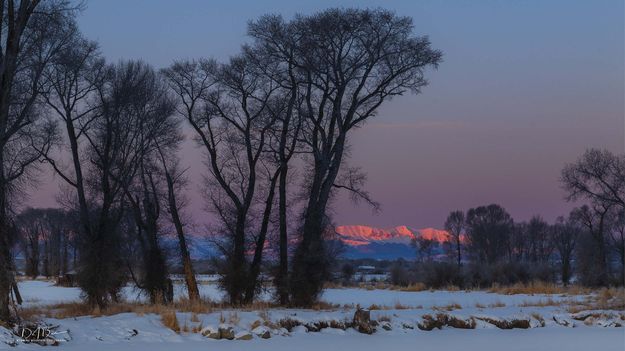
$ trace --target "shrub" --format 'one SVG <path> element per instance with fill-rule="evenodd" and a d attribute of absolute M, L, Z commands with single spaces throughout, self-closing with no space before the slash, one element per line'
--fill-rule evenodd
<path fill-rule="evenodd" d="M 464 280 L 460 268 L 455 264 L 447 262 L 425 262 L 419 266 L 419 279 L 429 287 L 437 289 L 449 286 L 464 286 Z"/>

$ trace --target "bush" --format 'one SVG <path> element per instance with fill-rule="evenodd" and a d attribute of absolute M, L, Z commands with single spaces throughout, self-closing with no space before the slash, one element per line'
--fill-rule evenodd
<path fill-rule="evenodd" d="M 412 283 L 415 283 L 415 279 L 411 275 L 408 270 L 403 263 L 403 261 L 398 261 L 391 267 L 390 272 L 390 280 L 391 284 L 404 287 L 408 286 Z"/>
<path fill-rule="evenodd" d="M 494 284 L 503 285 L 526 284 L 533 281 L 551 282 L 555 282 L 556 276 L 554 269 L 545 264 L 537 264 L 531 265 L 526 263 L 512 262 L 501 262 L 492 265 L 478 264 L 472 264 L 468 266 L 464 274 L 466 285 L 473 287 L 488 287 Z"/>
<path fill-rule="evenodd" d="M 464 278 L 461 269 L 455 264 L 447 262 L 427 262 L 420 265 L 418 271 L 418 276 L 420 281 L 429 287 L 434 288 L 443 288 L 449 286 L 456 286 L 460 287 L 464 286 Z"/>

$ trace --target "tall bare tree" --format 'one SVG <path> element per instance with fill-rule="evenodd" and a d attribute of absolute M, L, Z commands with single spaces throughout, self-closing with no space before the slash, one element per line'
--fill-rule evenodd
<path fill-rule="evenodd" d="M 572 264 L 573 256 L 578 239 L 582 231 L 582 229 L 577 221 L 575 219 L 573 214 L 566 219 L 559 217 L 551 229 L 553 231 L 552 236 L 553 244 L 558 254 L 560 263 L 560 273 L 562 282 L 565 286 L 568 285 L 572 274 Z"/>
<path fill-rule="evenodd" d="M 583 247 L 580 255 L 586 256 L 586 260 L 585 269 L 588 274 L 585 275 L 587 279 L 583 279 L 583 283 L 587 285 L 608 285 L 609 277 L 608 259 L 606 237 L 609 224 L 612 205 L 608 204 L 590 206 L 584 205 L 579 208 L 575 209 L 572 215 L 586 230 L 592 241 Z"/>
<path fill-rule="evenodd" d="M 463 211 L 458 210 L 450 213 L 447 218 L 444 227 L 447 232 L 450 239 L 454 244 L 456 253 L 457 265 L 460 267 L 462 264 L 461 241 L 461 237 L 464 231 L 465 225 L 465 217 Z"/>
<path fill-rule="evenodd" d="M 198 301 L 200 297 L 199 291 L 185 233 L 183 218 L 181 213 L 184 206 L 184 200 L 177 194 L 183 191 L 186 184 L 186 179 L 184 176 L 184 170 L 180 169 L 179 162 L 174 153 L 167 154 L 161 149 L 159 144 L 157 150 L 160 157 L 161 165 L 167 188 L 167 198 L 166 207 L 177 235 L 178 243 L 178 247 L 184 272 L 188 295 L 190 301 Z"/>
<path fill-rule="evenodd" d="M 526 237 L 528 248 L 528 252 L 527 259 L 531 262 L 537 262 L 546 263 L 548 260 L 553 250 L 553 242 L 550 237 L 551 232 L 548 224 L 539 216 L 533 216 L 528 223 L 526 228 L 527 232 L 527 237 Z"/>
<path fill-rule="evenodd" d="M 228 64 L 218 65 L 207 61 L 175 64 L 166 73 L 184 108 L 184 115 L 192 127 L 207 156 L 211 176 L 208 180 L 210 205 L 222 222 L 226 240 L 219 245 L 226 259 L 222 268 L 222 283 L 228 294 L 231 303 L 238 304 L 250 302 L 257 288 L 257 278 L 260 265 L 277 178 L 276 172 L 263 172 L 265 163 L 263 159 L 269 139 L 269 133 L 275 122 L 276 114 L 271 111 L 273 93 L 279 87 L 261 74 L 258 62 L 253 56 L 254 52 L 248 49 L 242 55 L 232 58 Z M 253 229 L 250 220 L 257 209 L 262 213 L 261 228 Z M 260 189 L 266 182 L 267 200 L 259 201 Z M 249 263 L 246 255 L 249 246 L 254 252 L 253 262 Z"/>
<path fill-rule="evenodd" d="M 122 186 L 136 225 L 136 238 L 139 243 L 142 260 L 142 276 L 136 283 L 149 294 L 151 302 L 173 302 L 173 292 L 167 272 L 166 257 L 159 239 L 163 233 L 161 226 L 161 210 L 167 198 L 167 189 L 163 175 L 161 159 L 161 153 L 168 154 L 176 150 L 182 137 L 179 131 L 178 122 L 174 117 L 174 105 L 169 97 L 166 85 L 151 67 L 141 62 L 130 62 L 126 64 L 135 67 L 131 80 L 133 98 L 130 102 L 132 113 L 136 115 L 136 121 L 133 127 L 137 129 L 136 157 L 137 167 L 134 177 Z"/>
<path fill-rule="evenodd" d="M 215 65 L 214 61 L 204 59 L 197 61 L 182 61 L 176 62 L 170 67 L 161 71 L 166 78 L 177 99 L 176 111 L 187 120 L 195 118 L 201 113 L 204 105 L 203 98 L 214 84 L 211 75 Z M 184 227 L 180 212 L 181 204 L 176 193 L 184 183 L 183 171 L 179 171 L 178 162 L 174 161 L 173 165 L 167 166 L 168 160 L 162 155 L 163 168 L 166 176 L 168 192 L 168 210 L 173 223 L 176 230 L 189 298 L 194 300 L 199 299 L 199 292 L 184 231 Z"/>
<path fill-rule="evenodd" d="M 495 203 L 487 206 L 481 206 L 467 210 L 466 219 L 466 230 L 469 252 L 473 255 L 477 262 L 492 264 L 504 259 L 508 251 L 510 235 L 513 229 L 513 222 L 512 218 L 505 209 Z"/>
<path fill-rule="evenodd" d="M 289 241 L 287 216 L 289 167 L 291 159 L 296 153 L 302 125 L 301 108 L 303 101 L 303 96 L 300 86 L 302 80 L 295 55 L 298 37 L 290 34 L 298 32 L 294 31 L 293 24 L 285 22 L 280 16 L 268 15 L 250 23 L 248 30 L 249 35 L 254 39 L 258 57 L 278 64 L 263 66 L 273 68 L 263 72 L 281 87 L 278 93 L 286 104 L 279 112 L 274 130 L 273 143 L 269 145 L 276 156 L 279 167 L 278 198 L 279 261 L 277 273 L 275 279 L 276 290 L 278 299 L 281 304 L 287 304 L 289 300 L 288 264 Z"/>
<path fill-rule="evenodd" d="M 293 20 L 291 34 L 298 40 L 294 55 L 301 78 L 305 107 L 303 111 L 305 118 L 302 138 L 310 157 L 308 181 L 306 187 L 307 199 L 303 216 L 302 236 L 294 257 L 290 284 L 293 302 L 298 305 L 309 305 L 319 297 L 328 268 L 322 234 L 329 221 L 326 217 L 326 210 L 341 170 L 350 131 L 360 126 L 368 119 L 375 115 L 377 110 L 385 101 L 409 91 L 416 93 L 427 83 L 424 77 L 424 70 L 429 67 L 436 67 L 441 60 L 441 52 L 431 49 L 428 37 L 418 37 L 413 34 L 412 18 L 398 16 L 391 12 L 383 10 L 330 9 L 308 16 L 300 16 Z"/>
<path fill-rule="evenodd" d="M 615 154 L 607 150 L 589 149 L 575 162 L 567 165 L 562 169 L 561 180 L 562 185 L 567 194 L 567 199 L 572 201 L 582 199 L 589 200 L 589 204 L 583 206 L 576 212 L 576 216 L 589 233 L 594 243 L 591 247 L 594 247 L 591 274 L 587 275 L 593 284 L 603 285 L 608 283 L 610 265 L 607 244 L 607 236 L 611 226 L 611 217 L 614 213 L 625 209 L 625 154 Z"/>
<path fill-rule="evenodd" d="M 41 112 L 39 83 L 45 68 L 61 49 L 67 45 L 68 34 L 74 25 L 72 19 L 75 9 L 64 0 L 22 0 L 17 3 L 13 0 L 2 0 L 0 4 L 0 172 L 0 320 L 10 321 L 9 298 L 11 287 L 16 287 L 13 281 L 10 248 L 12 244 L 11 213 L 11 196 L 21 190 L 21 186 L 29 181 L 40 150 L 49 150 L 55 140 L 56 130 L 54 125 L 45 119 Z"/>

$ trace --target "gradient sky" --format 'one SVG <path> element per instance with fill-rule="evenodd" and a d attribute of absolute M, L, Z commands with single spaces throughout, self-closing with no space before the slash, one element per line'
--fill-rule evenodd
<path fill-rule="evenodd" d="M 364 205 L 354 206 L 342 196 L 335 203 L 334 217 L 337 224 L 365 224 L 384 228 L 399 225 L 441 228 L 449 211 L 495 202 L 502 205 L 519 221 L 539 213 L 550 221 L 570 210 L 557 180 L 564 163 L 573 161 L 588 147 L 606 148 L 615 152 L 625 152 L 624 49 L 624 5 L 622 0 L 502 1 L 311 1 L 91 0 L 79 21 L 85 36 L 99 41 L 104 54 L 109 60 L 142 58 L 160 69 L 178 58 L 212 57 L 223 60 L 236 53 L 245 39 L 247 21 L 266 13 L 279 13 L 286 17 L 299 13 L 305 14 L 329 7 L 384 7 L 413 18 L 417 35 L 430 35 L 433 47 L 444 51 L 444 61 L 438 70 L 426 73 L 431 83 L 420 95 L 397 98 L 383 106 L 376 117 L 352 135 L 350 165 L 362 167 L 368 174 L 368 190 L 382 205 L 382 212 L 375 215 Z M 183 147 L 184 164 L 191 166 L 190 213 L 197 223 L 203 219 L 203 201 L 198 195 L 200 174 L 205 170 L 200 164 L 200 153 L 191 142 Z M 48 174 L 27 203 L 33 207 L 54 206 L 59 181 Z"/>

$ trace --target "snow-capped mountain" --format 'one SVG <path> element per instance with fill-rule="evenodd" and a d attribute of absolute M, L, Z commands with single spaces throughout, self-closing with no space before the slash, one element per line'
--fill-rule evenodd
<path fill-rule="evenodd" d="M 388 229 L 383 229 L 360 225 L 337 226 L 336 231 L 339 238 L 347 247 L 345 255 L 351 258 L 368 258 L 391 259 L 401 258 L 411 259 L 415 257 L 415 251 L 410 245 L 412 238 L 421 237 L 434 240 L 442 243 L 448 240 L 446 231 L 432 228 L 427 228 L 415 230 L 405 226 L 399 226 Z"/>

